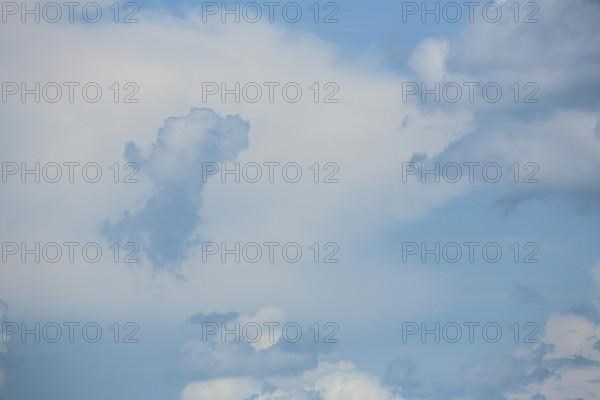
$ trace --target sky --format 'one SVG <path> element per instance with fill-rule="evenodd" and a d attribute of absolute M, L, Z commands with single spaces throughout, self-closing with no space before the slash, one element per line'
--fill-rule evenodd
<path fill-rule="evenodd" d="M 56 2 L 1 3 L 0 184 L 0 400 L 32 399 L 267 400 L 539 400 L 600 398 L 600 24 L 599 0 L 367 2 L 239 2 L 147 1 L 115 3 L 103 0 L 72 5 Z"/>

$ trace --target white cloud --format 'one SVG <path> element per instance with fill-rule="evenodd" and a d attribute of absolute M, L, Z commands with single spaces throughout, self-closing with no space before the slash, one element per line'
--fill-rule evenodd
<path fill-rule="evenodd" d="M 600 326 L 579 316 L 573 315 L 556 315 L 551 317 L 546 326 L 542 344 L 552 346 L 550 350 L 544 354 L 542 365 L 548 370 L 549 374 L 546 378 L 530 383 L 520 390 L 507 393 L 509 399 L 520 400 L 529 400 L 536 395 L 541 395 L 549 400 L 571 398 L 579 398 L 586 399 L 600 396 L 600 347 Z"/>
<path fill-rule="evenodd" d="M 420 78 L 426 82 L 440 82 L 444 81 L 446 74 L 446 63 L 450 46 L 448 41 L 444 39 L 426 39 L 419 44 L 412 52 L 409 60 L 409 64 L 412 69 Z"/>
<path fill-rule="evenodd" d="M 244 378 L 232 379 L 219 379 L 203 382 L 193 383 L 187 386 L 182 393 L 182 400 L 202 400 L 206 399 L 231 400 L 244 400 L 250 398 L 254 400 L 306 400 L 310 399 L 331 400 L 401 400 L 400 396 L 383 385 L 375 378 L 357 369 L 354 364 L 347 362 L 332 363 L 322 362 L 315 369 L 307 371 L 300 375 L 288 378 L 274 378 L 263 381 L 249 380 Z"/>
<path fill-rule="evenodd" d="M 143 149 L 149 149 L 166 117 L 186 115 L 193 106 L 207 106 L 221 115 L 237 115 L 250 123 L 250 147 L 239 155 L 239 162 L 292 161 L 302 163 L 307 179 L 300 184 L 221 184 L 217 179 L 206 183 L 198 213 L 202 222 L 195 237 L 218 241 L 296 241 L 308 246 L 314 242 L 336 241 L 347 254 L 344 279 L 360 279 L 350 270 L 352 245 L 393 222 L 412 217 L 445 200 L 446 194 L 401 185 L 401 164 L 415 153 L 437 154 L 472 129 L 470 112 L 425 111 L 402 102 L 400 76 L 340 62 L 331 44 L 310 35 L 261 24 L 208 25 L 200 23 L 198 15 L 190 14 L 181 19 L 159 14 L 139 14 L 143 21 L 134 25 L 44 24 L 0 26 L 3 51 L 14 55 L 1 61 L 8 81 L 97 81 L 104 87 L 133 80 L 140 86 L 139 104 L 114 104 L 109 94 L 100 103 L 6 104 L 2 106 L 3 130 L 14 134 L 2 135 L 0 150 L 3 159 L 28 160 L 89 160 L 110 163 L 123 160 L 124 144 L 132 140 Z M 299 274 L 300 265 L 275 271 L 270 265 L 235 270 L 236 282 L 230 280 L 232 266 L 202 264 L 200 256 L 193 253 L 183 263 L 184 283 L 143 266 L 131 270 L 111 263 L 59 266 L 51 271 L 30 265 L 2 266 L 0 289 L 15 308 L 34 314 L 46 312 L 85 313 L 103 297 L 102 313 L 113 316 L 117 312 L 147 315 L 161 309 L 164 318 L 180 321 L 196 311 L 199 303 L 210 309 L 237 309 L 241 297 L 250 302 L 249 309 L 273 302 L 265 293 L 289 300 L 291 283 L 297 296 L 310 296 L 310 302 L 328 304 L 323 269 L 306 268 Z M 107 217 L 115 222 L 125 210 L 139 211 L 152 194 L 152 185 L 142 180 L 141 184 L 115 188 L 110 183 L 94 185 L 12 185 L 0 202 L 20 218 L 3 220 L 3 240 L 69 241 L 75 238 L 98 239 L 99 224 Z M 206 81 L 300 82 L 306 93 L 301 103 L 222 103 L 214 97 L 202 105 L 202 85 Z M 340 185 L 316 185 L 308 178 L 308 167 L 315 162 L 338 162 Z M 336 81 L 340 88 L 338 104 L 313 104 L 309 86 L 316 82 Z M 396 282 L 388 293 L 417 291 L 408 281 L 381 277 L 381 281 Z M 201 179 L 201 171 L 173 171 L 173 178 Z M 340 301 L 350 301 L 356 294 L 348 287 L 338 293 Z M 74 280 L 80 283 L 69 297 L 61 289 Z M 181 145 L 168 159 L 184 158 L 186 147 Z M 122 304 L 132 303 L 141 309 L 123 311 Z M 22 288 L 29 287 L 36 297 L 26 295 Z M 403 307 L 422 307 L 424 303 L 414 302 Z M 424 297 L 425 289 L 419 288 L 414 296 Z M 332 265 L 331 279 L 340 279 Z M 113 291 L 109 299 L 104 295 L 107 286 Z M 381 288 L 372 287 L 373 294 L 382 295 Z M 41 206 L 37 200 L 43 196 L 46 200 Z M 51 37 L 52 41 L 38 41 L 43 37 Z M 227 295 L 232 289 L 238 296 Z"/>
<path fill-rule="evenodd" d="M 241 315 L 235 322 L 239 323 L 243 326 L 250 323 L 259 325 L 262 327 L 266 323 L 276 322 L 280 324 L 285 321 L 286 315 L 284 311 L 274 306 L 268 306 L 260 309 L 255 313 L 251 315 Z M 280 326 L 273 329 L 273 337 L 271 338 L 267 335 L 262 335 L 258 341 L 249 344 L 257 351 L 265 350 L 276 344 L 281 338 L 282 334 Z"/>
<path fill-rule="evenodd" d="M 535 346 L 533 353 L 528 355 L 533 359 L 537 358 L 536 353 L 542 355 L 541 359 L 532 363 L 538 368 L 542 367 L 547 371 L 548 375 L 542 379 L 538 379 L 526 385 L 522 389 L 512 391 L 507 395 L 510 400 L 529 400 L 536 395 L 541 395 L 548 400 L 571 398 L 591 399 L 600 397 L 600 324 L 579 315 L 567 314 L 557 314 L 551 316 L 546 324 L 544 335 L 539 345 Z M 532 360 L 526 361 L 527 354 L 521 361 L 526 364 Z M 597 274 L 597 266 L 591 270 L 593 274 Z M 600 289 L 600 280 L 597 285 Z"/>
<path fill-rule="evenodd" d="M 335 366 L 334 369 L 323 373 L 316 381 L 314 385 L 317 392 L 319 392 L 324 400 L 360 400 L 364 399 L 383 400 L 399 400 L 400 396 L 393 394 L 390 389 L 385 387 L 375 378 L 357 370 L 356 367 L 351 364 L 340 363 Z M 323 369 L 327 370 L 330 367 L 326 365 Z"/>
<path fill-rule="evenodd" d="M 166 117 L 185 114 L 194 106 L 208 106 L 221 115 L 237 115 L 250 123 L 250 146 L 238 156 L 241 162 L 259 161 L 338 162 L 342 184 L 329 186 L 306 184 L 221 185 L 216 179 L 207 184 L 197 211 L 203 223 L 195 234 L 219 241 L 337 241 L 343 248 L 359 249 L 370 263 L 368 268 L 348 256 L 342 267 L 276 266 L 204 265 L 196 253 L 184 261 L 185 283 L 142 266 L 134 269 L 108 263 L 41 268 L 37 265 L 0 265 L 0 291 L 18 310 L 35 315 L 85 315 L 92 309 L 115 320 L 121 315 L 149 316 L 176 323 L 199 309 L 238 309 L 241 302 L 252 311 L 263 304 L 300 303 L 315 318 L 325 315 L 350 320 L 361 319 L 376 307 L 382 313 L 437 307 L 440 299 L 448 302 L 429 274 L 377 270 L 378 254 L 364 254 L 363 240 L 377 235 L 379 229 L 428 211 L 465 189 L 458 185 L 434 188 L 401 184 L 401 164 L 417 153 L 436 158 L 475 129 L 475 108 L 432 110 L 402 103 L 401 87 L 404 77 L 340 62 L 331 45 L 315 37 L 265 25 L 203 25 L 193 13 L 181 19 L 148 13 L 142 23 L 134 25 L 0 25 L 1 51 L 14 56 L 0 60 L 5 80 L 68 81 L 98 81 L 105 85 L 134 80 L 140 85 L 140 105 L 114 104 L 110 101 L 97 104 L 5 104 L 0 112 L 5 133 L 0 142 L 1 159 L 121 161 L 125 143 L 131 140 L 149 149 Z M 590 109 L 596 96 L 598 66 L 595 61 L 599 44 L 588 38 L 597 36 L 597 2 L 578 2 L 580 8 L 553 0 L 545 3 L 544 25 L 475 25 L 456 40 L 429 39 L 416 48 L 409 63 L 423 80 L 460 78 L 525 82 L 535 77 L 549 101 L 542 106 L 544 113 L 527 122 L 504 114 L 493 122 L 483 121 L 477 129 L 492 132 L 447 156 L 537 160 L 543 167 L 544 183 L 535 187 L 546 193 L 587 194 L 598 177 L 598 116 Z M 76 238 L 98 238 L 98 224 L 108 216 L 114 220 L 125 210 L 139 210 L 148 199 L 152 190 L 146 182 L 134 187 L 94 186 L 9 185 L 0 200 L 0 206 L 11 211 L 1 222 L 3 240 L 67 241 Z M 307 397 L 315 391 L 327 400 L 393 400 L 399 396 L 351 364 L 321 364 L 316 369 L 290 379 L 225 378 L 191 384 L 184 392 L 184 399 L 224 400 L 259 395 L 262 399 Z M 312 104 L 308 90 L 301 103 L 222 103 L 215 98 L 202 105 L 202 81 L 300 81 L 305 89 L 314 82 L 338 82 L 340 104 Z M 293 365 L 301 368 L 313 360 L 302 355 L 277 353 L 275 346 L 262 342 L 250 347 L 250 357 L 242 359 L 239 348 L 220 347 L 217 351 L 192 342 L 187 349 L 192 360 L 202 364 L 204 353 L 213 356 L 219 372 L 256 368 L 255 355 L 273 352 L 269 368 Z M 561 316 L 551 319 L 545 340 L 555 345 L 556 357 L 593 356 L 592 339 L 598 327 L 585 319 Z M 178 170 L 190 149 L 182 136 L 156 169 L 163 181 L 201 179 L 201 171 Z M 267 309 L 239 320 L 275 318 L 279 311 Z M 401 292 L 412 302 L 381 302 Z M 573 368 L 561 367 L 562 376 L 577 375 Z M 590 393 L 587 384 L 572 380 L 586 394 Z M 356 285 L 361 285 L 361 302 L 357 302 Z M 336 287 L 336 303 L 330 301 L 332 287 Z M 555 393 L 561 388 L 533 388 Z M 262 389 L 265 382 L 277 389 Z"/>
<path fill-rule="evenodd" d="M 569 358 L 577 356 L 583 357 L 589 360 L 600 361 L 600 352 L 596 343 L 600 342 L 600 325 L 594 323 L 581 316 L 573 315 L 555 315 L 547 322 L 543 342 L 554 346 L 552 350 L 544 356 L 546 360 Z"/>
<path fill-rule="evenodd" d="M 255 381 L 251 379 L 241 378 L 223 378 L 209 381 L 190 384 L 183 390 L 181 400 L 242 400 L 247 398 L 260 390 L 260 385 Z"/>

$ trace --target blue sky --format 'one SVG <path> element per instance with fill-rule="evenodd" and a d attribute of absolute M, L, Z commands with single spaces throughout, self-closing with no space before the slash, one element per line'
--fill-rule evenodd
<path fill-rule="evenodd" d="M 0 297 L 0 399 L 52 399 L 294 400 L 539 399 L 592 398 L 600 395 L 600 120 L 598 90 L 600 2 L 594 0 L 519 2 L 519 22 L 515 22 L 513 2 L 494 1 L 503 11 L 502 21 L 421 22 L 418 15 L 402 21 L 403 2 L 382 1 L 375 5 L 348 0 L 320 12 L 336 11 L 337 24 L 313 23 L 310 2 L 299 2 L 305 13 L 298 24 L 289 24 L 276 13 L 276 23 L 223 23 L 213 14 L 203 23 L 202 2 L 140 1 L 136 24 L 113 23 L 108 1 L 101 22 L 22 23 L 18 18 L 0 24 L 3 74 L 0 151 L 2 165 Z M 468 323 L 500 325 L 503 337 L 491 344 L 477 330 L 472 344 L 464 336 L 456 343 L 416 334 L 402 340 L 408 323 L 429 327 Z M 74 101 L 47 102 L 48 92 L 21 98 L 8 88 L 34 87 L 35 83 L 94 82 L 104 93 L 98 102 L 88 102 L 77 87 Z M 476 82 L 476 101 L 403 100 L 407 82 L 432 87 Z M 404 253 L 408 242 L 430 247 L 478 241 L 474 263 L 463 257 L 456 264 Z M 23 246 L 79 241 L 74 262 L 22 261 Z M 402 180 L 408 162 L 430 171 L 436 165 L 463 165 L 463 180 L 420 182 L 417 174 Z M 265 331 L 258 341 L 222 339 L 219 333 L 205 337 L 208 327 L 263 326 L 276 321 L 271 341 Z M 207 92 L 207 81 L 219 90 L 252 84 L 266 95 L 253 103 L 244 91 L 240 101 Z M 98 343 L 89 343 L 78 329 L 71 344 L 64 323 L 96 323 L 103 331 Z M 70 183 L 64 162 L 97 163 L 103 174 L 95 184 L 77 171 Z M 499 165 L 503 174 L 497 183 L 487 182 L 478 168 L 470 184 L 466 164 Z M 37 323 L 63 325 L 62 338 L 51 344 L 43 332 L 21 336 L 23 328 L 33 329 Z M 258 262 L 233 261 L 235 244 L 263 249 Z M 504 256 L 496 263 L 486 262 L 479 249 L 488 242 L 501 247 Z M 100 261 L 92 263 L 78 252 L 84 243 L 94 243 L 104 251 Z M 479 88 L 492 82 L 504 91 L 497 104 L 484 100 Z M 280 87 L 292 83 L 304 92 L 299 102 L 288 102 Z M 50 163 L 63 165 L 63 179 L 51 184 L 45 175 Z M 292 323 L 302 328 L 302 340 L 290 342 L 282 326 Z M 303 172 L 295 184 L 281 170 L 292 163 Z M 41 162 L 39 184 L 21 171 Z M 303 252 L 297 263 L 281 252 L 292 244 Z M 243 174 L 258 167 L 263 173 L 256 183 Z M 266 100 L 267 82 L 276 82 L 273 101 Z M 207 163 L 220 168 L 204 181 Z M 277 242 L 271 262 L 265 243 Z M 534 248 L 536 263 L 522 262 Z M 514 243 L 518 243 L 520 261 L 514 262 Z M 514 163 L 519 165 L 519 181 L 514 183 Z M 538 23 L 522 22 L 532 12 Z M 512 339 L 518 322 L 519 343 Z M 276 168 L 271 182 L 268 164 Z M 529 332 L 535 342 L 523 343 Z M 242 179 L 231 178 L 238 168 Z"/>

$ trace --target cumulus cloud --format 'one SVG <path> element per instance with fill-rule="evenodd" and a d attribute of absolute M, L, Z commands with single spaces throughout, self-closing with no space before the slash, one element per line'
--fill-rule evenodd
<path fill-rule="evenodd" d="M 166 120 L 150 150 L 145 155 L 141 148 L 133 142 L 127 144 L 125 154 L 127 160 L 138 165 L 143 176 L 153 182 L 152 192 L 140 210 L 128 211 L 117 223 L 107 223 L 103 229 L 108 238 L 119 240 L 130 240 L 140 244 L 145 253 L 156 267 L 162 268 L 180 262 L 193 242 L 191 235 L 197 228 L 201 218 L 198 212 L 201 202 L 201 195 L 204 185 L 202 174 L 203 163 L 233 160 L 248 146 L 249 124 L 240 118 L 232 116 L 222 117 L 210 109 L 195 108 L 188 115 L 181 117 L 172 117 Z"/>
<path fill-rule="evenodd" d="M 303 337 L 299 342 L 289 343 L 282 338 L 281 325 L 285 324 L 285 312 L 269 305 L 252 314 L 224 313 L 198 314 L 190 319 L 196 323 L 204 324 L 219 322 L 221 332 L 225 327 L 230 333 L 224 336 L 219 333 L 208 336 L 207 340 L 196 340 L 186 343 L 182 349 L 183 364 L 187 369 L 201 375 L 202 380 L 188 384 L 182 392 L 182 400 L 220 399 L 227 400 L 400 400 L 399 389 L 392 389 L 384 385 L 376 378 L 359 370 L 352 362 L 329 362 L 319 361 L 319 354 L 323 349 L 314 343 L 312 336 L 308 338 Z M 243 337 L 239 343 L 233 338 L 231 332 L 235 332 L 234 324 L 256 323 L 260 325 L 266 322 L 276 322 L 282 324 L 275 329 L 272 340 L 253 343 L 245 342 Z M 263 338 L 270 339 L 264 331 Z"/>
<path fill-rule="evenodd" d="M 579 208 L 600 205 L 600 192 L 596 183 L 600 178 L 600 143 L 598 139 L 600 78 L 596 72 L 600 67 L 600 44 L 588 38 L 600 36 L 600 27 L 595 23 L 600 17 L 600 3 L 592 0 L 579 0 L 572 2 L 549 0 L 539 5 L 538 23 L 513 23 L 509 2 L 501 3 L 505 17 L 499 23 L 490 23 L 480 20 L 468 25 L 462 33 L 450 40 L 424 40 L 413 52 L 411 64 L 419 73 L 434 77 L 443 84 L 450 82 L 477 82 L 481 85 L 496 81 L 503 90 L 501 102 L 489 105 L 478 94 L 473 105 L 464 101 L 450 106 L 474 109 L 477 127 L 471 135 L 461 138 L 438 157 L 430 155 L 433 161 L 482 162 L 494 161 L 505 165 L 532 162 L 539 166 L 538 185 L 502 185 L 499 203 L 509 209 L 527 199 L 544 197 L 561 198 L 574 203 Z M 535 97 L 538 103 L 523 103 L 523 95 L 534 92 L 534 86 L 524 87 L 531 82 L 537 87 Z M 516 81 L 521 89 L 516 104 L 511 87 Z M 443 103 L 438 106 L 442 108 L 449 106 Z"/>
<path fill-rule="evenodd" d="M 400 395 L 395 393 L 372 376 L 359 370 L 354 364 L 347 362 L 332 363 L 321 362 L 316 368 L 306 371 L 302 374 L 289 378 L 278 378 L 266 379 L 262 381 L 243 378 L 231 379 L 219 379 L 202 382 L 192 383 L 183 390 L 181 400 L 201 400 L 208 399 L 231 400 L 362 400 L 401 400 Z"/>
<path fill-rule="evenodd" d="M 353 400 L 365 399 L 367 398 L 375 400 L 401 400 L 400 396 L 394 393 L 388 388 L 384 386 L 375 378 L 358 370 L 352 363 L 340 363 L 332 366 L 326 364 L 317 370 L 318 377 L 315 382 L 314 387 L 324 400 L 340 400 L 344 399 Z"/>

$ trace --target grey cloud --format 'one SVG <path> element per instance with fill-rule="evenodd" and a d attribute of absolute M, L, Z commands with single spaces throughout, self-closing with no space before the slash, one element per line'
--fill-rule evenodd
<path fill-rule="evenodd" d="M 525 201 L 538 198 L 555 198 L 572 203 L 578 211 L 587 211 L 600 207 L 600 187 L 597 183 L 600 179 L 600 124 L 598 120 L 600 103 L 600 41 L 591 39 L 600 37 L 600 2 L 589 0 L 547 0 L 539 3 L 538 23 L 513 23 L 510 1 L 503 4 L 505 16 L 511 16 L 496 24 L 481 21 L 470 25 L 449 43 L 449 51 L 445 67 L 447 80 L 486 82 L 498 82 L 503 88 L 503 101 L 486 107 L 466 106 L 473 111 L 478 126 L 473 133 L 451 145 L 441 155 L 430 155 L 434 161 L 489 161 L 504 162 L 511 166 L 514 162 L 538 162 L 540 169 L 538 175 L 540 182 L 534 185 L 493 185 L 500 191 L 497 205 L 508 211 Z M 514 103 L 510 86 L 515 83 L 535 82 L 539 87 L 538 104 Z M 433 107 L 453 107 L 457 105 L 442 103 Z"/>
<path fill-rule="evenodd" d="M 501 22 L 492 24 L 482 21 L 470 25 L 457 39 L 456 45 L 451 46 L 448 63 L 451 70 L 492 81 L 503 79 L 521 82 L 536 81 L 540 87 L 540 95 L 543 99 L 538 106 L 543 108 L 564 107 L 575 107 L 583 110 L 598 109 L 600 97 L 600 76 L 597 72 L 600 65 L 600 45 L 597 40 L 592 39 L 600 36 L 600 26 L 597 22 L 600 17 L 600 2 L 591 0 L 575 0 L 566 2 L 559 0 L 546 0 L 542 2 L 536 2 L 539 6 L 539 11 L 536 16 L 538 23 L 513 23 L 511 11 L 507 8 L 513 3 L 505 2 L 503 13 L 511 18 L 503 18 Z"/>

